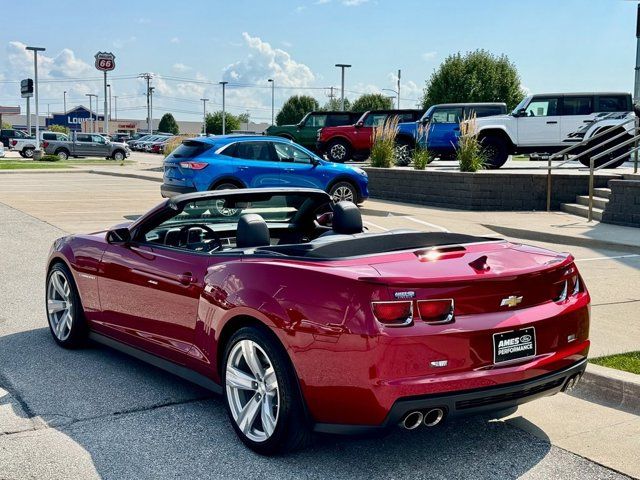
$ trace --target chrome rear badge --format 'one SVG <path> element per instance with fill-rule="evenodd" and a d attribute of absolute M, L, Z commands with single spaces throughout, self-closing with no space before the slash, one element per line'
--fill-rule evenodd
<path fill-rule="evenodd" d="M 414 299 L 416 295 L 414 291 L 404 291 L 402 292 L 394 292 L 394 298 L 397 299 Z"/>
<path fill-rule="evenodd" d="M 501 307 L 505 306 L 510 307 L 508 308 L 514 307 L 521 303 L 523 299 L 523 296 L 518 296 L 512 295 L 510 296 L 502 299 L 500 305 Z"/>

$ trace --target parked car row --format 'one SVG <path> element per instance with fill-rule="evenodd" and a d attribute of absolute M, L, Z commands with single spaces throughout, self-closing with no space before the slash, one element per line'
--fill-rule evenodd
<path fill-rule="evenodd" d="M 163 154 L 164 152 L 164 148 L 167 144 L 176 137 L 174 135 L 165 133 L 158 133 L 156 134 L 150 134 L 141 136 L 137 139 L 128 141 L 127 143 L 132 150 Z"/>
<path fill-rule="evenodd" d="M 418 110 L 374 110 L 359 114 L 351 112 L 310 112 L 296 125 L 273 126 L 266 130 L 266 134 L 288 138 L 327 157 L 331 161 L 340 163 L 354 159 L 359 160 L 368 157 L 371 149 L 373 128 L 383 124 L 392 117 L 398 117 L 398 131 L 396 140 L 399 164 L 408 164 L 413 150 L 418 146 L 429 150 L 442 160 L 455 157 L 461 121 L 475 116 L 475 132 L 482 143 L 488 168 L 500 168 L 511 154 L 537 154 L 541 156 L 552 154 L 566 147 L 571 138 L 575 140 L 577 132 L 602 120 L 604 115 L 611 113 L 633 115 L 632 96 L 627 93 L 605 92 L 595 93 L 539 94 L 527 96 L 511 113 L 507 113 L 507 106 L 503 103 L 457 103 L 433 105 L 425 112 Z M 623 130 L 609 118 L 608 125 L 601 124 L 601 128 L 612 128 L 612 137 Z M 579 159 L 587 165 L 589 160 L 586 156 Z M 602 130 L 592 129 L 590 135 Z M 316 142 L 312 141 L 315 132 Z"/>

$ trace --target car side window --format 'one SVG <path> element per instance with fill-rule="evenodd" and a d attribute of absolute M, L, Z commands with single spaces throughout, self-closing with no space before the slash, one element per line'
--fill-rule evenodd
<path fill-rule="evenodd" d="M 45 140 L 56 140 L 56 134 L 48 133 L 43 133 L 42 137 L 44 141 Z"/>
<path fill-rule="evenodd" d="M 473 107 L 468 107 L 469 115 L 475 112 L 477 118 L 479 118 L 491 116 L 498 115 L 506 113 L 506 109 L 502 108 L 499 106 L 475 106 Z"/>
<path fill-rule="evenodd" d="M 99 135 L 92 135 L 92 141 L 95 143 L 102 144 L 106 143 L 106 142 L 105 138 Z"/>
<path fill-rule="evenodd" d="M 326 126 L 338 126 L 347 125 L 352 122 L 352 117 L 348 114 L 336 114 L 334 115 L 328 115 L 326 122 Z"/>
<path fill-rule="evenodd" d="M 77 134 L 76 139 L 79 142 L 91 142 L 91 135 L 85 134 Z"/>
<path fill-rule="evenodd" d="M 379 126 L 384 125 L 385 122 L 388 117 L 388 114 L 382 113 L 378 114 L 371 114 L 366 117 L 364 121 L 364 125 L 367 126 Z"/>
<path fill-rule="evenodd" d="M 593 104 L 593 97 L 589 96 L 579 97 L 565 96 L 563 100 L 563 104 L 562 115 L 590 115 L 594 113 Z"/>
<path fill-rule="evenodd" d="M 435 109 L 431 116 L 431 122 L 435 124 L 436 123 L 460 123 L 460 120 L 463 114 L 463 107 L 444 107 Z"/>
<path fill-rule="evenodd" d="M 311 164 L 311 158 L 308 154 L 292 145 L 276 142 L 274 142 L 273 145 L 279 160 L 282 162 L 290 162 L 307 164 Z"/>
<path fill-rule="evenodd" d="M 598 100 L 598 108 L 595 110 L 598 112 L 624 112 L 628 110 L 626 97 L 622 96 L 600 96 Z"/>
<path fill-rule="evenodd" d="M 237 144 L 233 157 L 248 160 L 271 161 L 277 161 L 277 159 L 272 157 L 269 142 L 241 142 Z"/>
<path fill-rule="evenodd" d="M 545 98 L 539 97 L 533 99 L 526 108 L 526 116 L 533 117 L 539 117 L 554 116 L 558 115 L 558 107 L 559 99 L 554 97 Z"/>
<path fill-rule="evenodd" d="M 310 115 L 305 122 L 305 127 L 320 128 L 326 126 L 327 116 L 328 115 Z"/>

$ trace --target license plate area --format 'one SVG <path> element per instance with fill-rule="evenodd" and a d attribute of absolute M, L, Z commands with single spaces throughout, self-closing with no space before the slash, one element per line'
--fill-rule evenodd
<path fill-rule="evenodd" d="M 493 341 L 494 363 L 495 364 L 517 361 L 523 359 L 536 356 L 536 340 L 534 327 L 528 327 L 526 328 L 497 333 L 493 334 Z"/>

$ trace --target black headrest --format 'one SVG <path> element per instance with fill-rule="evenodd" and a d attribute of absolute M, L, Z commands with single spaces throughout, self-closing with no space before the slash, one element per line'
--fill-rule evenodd
<path fill-rule="evenodd" d="M 361 233 L 363 230 L 363 225 L 360 211 L 354 203 L 346 201 L 342 201 L 334 205 L 332 221 L 332 229 L 335 233 L 342 234 L 352 234 Z"/>
<path fill-rule="evenodd" d="M 240 248 L 247 248 L 265 246 L 270 246 L 270 235 L 268 227 L 264 219 L 259 214 L 245 214 L 240 217 L 237 225 L 236 240 L 236 246 Z"/>

